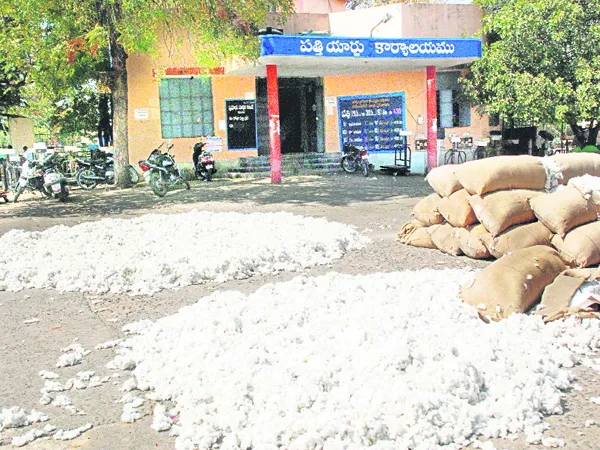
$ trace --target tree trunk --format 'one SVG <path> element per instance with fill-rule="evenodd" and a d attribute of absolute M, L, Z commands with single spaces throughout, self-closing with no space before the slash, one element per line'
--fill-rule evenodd
<path fill-rule="evenodd" d="M 118 187 L 124 188 L 132 186 L 128 169 L 129 164 L 128 141 L 128 94 L 126 61 L 128 56 L 124 49 L 117 39 L 117 32 L 113 29 L 110 33 L 111 51 L 113 66 L 112 91 L 113 109 L 113 137 L 115 169 L 115 180 Z"/>
<path fill-rule="evenodd" d="M 574 135 L 575 139 L 575 143 L 578 147 L 582 148 L 584 147 L 587 140 L 585 134 L 585 130 L 580 126 L 574 123 L 571 123 L 570 126 Z"/>
<path fill-rule="evenodd" d="M 596 146 L 598 136 L 600 129 L 600 123 L 597 123 L 594 127 L 593 125 L 594 121 L 591 122 L 590 126 L 586 129 L 576 124 L 569 124 L 574 134 L 576 143 L 582 149 L 589 145 Z"/>
<path fill-rule="evenodd" d="M 600 131 L 600 121 L 598 121 L 596 125 L 596 126 L 590 128 L 590 130 L 588 138 L 588 145 L 597 146 L 598 135 Z"/>

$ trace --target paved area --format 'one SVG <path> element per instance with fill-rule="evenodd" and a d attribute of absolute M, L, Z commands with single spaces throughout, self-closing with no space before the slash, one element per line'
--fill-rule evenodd
<path fill-rule="evenodd" d="M 140 186 L 130 190 L 108 190 L 100 188 L 90 192 L 75 190 L 66 204 L 29 195 L 17 204 L 0 205 L 0 236 L 12 229 L 42 230 L 55 225 L 69 225 L 110 217 L 131 217 L 148 213 L 175 213 L 189 210 L 255 212 L 285 211 L 308 216 L 323 216 L 330 220 L 354 225 L 372 239 L 373 243 L 362 250 L 353 252 L 330 265 L 305 270 L 302 274 L 319 275 L 332 270 L 352 274 L 449 267 L 484 267 L 487 262 L 451 257 L 434 250 L 419 249 L 398 245 L 396 236 L 401 224 L 406 221 L 413 206 L 432 191 L 421 177 L 396 177 L 378 174 L 370 178 L 344 175 L 289 177 L 279 186 L 271 185 L 268 180 L 220 180 L 209 183 L 194 183 L 190 191 L 172 191 L 163 199 L 156 198 L 146 186 Z M 93 349 L 96 344 L 121 336 L 120 329 L 125 323 L 146 318 L 154 319 L 176 312 L 180 307 L 194 302 L 217 289 L 249 292 L 268 282 L 285 281 L 297 276 L 298 272 L 271 275 L 213 285 L 190 286 L 176 291 L 165 291 L 150 297 L 64 293 L 48 290 L 33 290 L 15 293 L 0 291 L 0 406 L 18 406 L 29 409 L 38 408 L 49 413 L 54 424 L 60 427 L 75 427 L 90 422 L 95 427 L 76 440 L 67 443 L 43 440 L 30 444 L 29 448 L 44 449 L 172 449 L 174 439 L 163 433 L 156 433 L 149 428 L 151 415 L 134 424 L 122 424 L 119 420 L 122 406 L 115 402 L 123 394 L 118 390 L 126 375 L 119 382 L 68 394 L 74 404 L 86 411 L 87 416 L 73 416 L 61 408 L 40 406 L 38 402 L 43 381 L 38 375 L 39 370 L 52 370 L 62 349 L 77 339 L 86 348 Z M 578 382 L 585 390 L 571 392 L 565 397 L 566 415 L 549 418 L 552 428 L 547 435 L 565 438 L 570 449 L 599 449 L 600 430 L 598 426 L 584 427 L 585 420 L 591 419 L 600 424 L 600 407 L 589 402 L 588 397 L 598 394 L 598 372 L 577 367 Z M 94 370 L 100 375 L 111 374 L 104 366 L 115 353 L 110 350 L 92 351 L 81 365 L 61 370 L 62 381 L 82 370 Z M 523 440 L 511 441 L 495 441 L 498 448 L 514 450 L 527 447 Z M 22 322 L 32 317 L 41 318 L 39 323 L 26 325 Z"/>

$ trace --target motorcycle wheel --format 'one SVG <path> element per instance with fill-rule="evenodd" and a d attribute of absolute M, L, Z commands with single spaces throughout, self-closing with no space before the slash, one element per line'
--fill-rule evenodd
<path fill-rule="evenodd" d="M 58 200 L 61 202 L 66 202 L 67 199 L 69 194 L 68 190 L 63 186 L 60 193 L 58 195 Z"/>
<path fill-rule="evenodd" d="M 92 190 L 98 185 L 97 181 L 89 178 L 95 176 L 95 174 L 92 170 L 88 169 L 83 169 L 78 172 L 76 176 L 76 180 L 79 187 L 85 190 Z"/>
<path fill-rule="evenodd" d="M 341 166 L 343 170 L 347 173 L 355 173 L 357 169 L 357 165 L 353 157 L 347 155 L 341 158 Z"/>
<path fill-rule="evenodd" d="M 211 181 L 212 176 L 211 172 L 207 170 L 208 171 L 202 171 L 201 174 L 201 178 L 206 181 Z"/>
<path fill-rule="evenodd" d="M 18 187 L 14 197 L 13 202 L 15 203 L 17 202 L 19 197 L 22 193 L 23 191 L 23 187 Z"/>
<path fill-rule="evenodd" d="M 362 172 L 365 177 L 368 177 L 369 175 L 369 164 L 365 162 L 363 162 L 362 165 Z"/>
<path fill-rule="evenodd" d="M 136 169 L 131 165 L 130 164 L 128 169 L 130 174 L 130 179 L 133 184 L 137 184 L 139 182 L 140 178 L 140 176 Z"/>
<path fill-rule="evenodd" d="M 159 197 L 163 197 L 167 194 L 168 190 L 168 186 L 167 184 L 159 172 L 154 172 L 150 174 L 149 181 L 150 186 L 154 194 Z"/>
<path fill-rule="evenodd" d="M 52 198 L 53 195 L 50 189 L 52 188 L 47 188 L 44 186 L 42 186 L 40 190 L 41 190 L 42 194 L 48 198 Z"/>

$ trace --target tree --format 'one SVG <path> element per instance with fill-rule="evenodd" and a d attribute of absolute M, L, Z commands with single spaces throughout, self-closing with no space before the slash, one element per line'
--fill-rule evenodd
<path fill-rule="evenodd" d="M 265 23 L 270 10 L 277 9 L 283 19 L 294 9 L 294 0 L 38 0 L 0 0 L 0 15 L 11 18 L 15 25 L 2 31 L 1 46 L 11 60 L 28 63 L 36 86 L 52 91 L 60 90 L 62 81 L 68 80 L 74 70 L 81 69 L 83 74 L 90 77 L 90 71 L 95 72 L 97 82 L 106 86 L 112 94 L 113 134 L 115 149 L 116 182 L 123 187 L 129 185 L 127 134 L 127 57 L 133 53 L 158 55 L 160 39 L 165 35 L 176 35 L 182 30 L 196 44 L 198 64 L 208 68 L 219 64 L 230 56 L 253 58 L 258 55 L 258 40 L 255 32 Z M 100 69 L 108 61 L 108 68 Z"/>
<path fill-rule="evenodd" d="M 22 99 L 21 91 L 26 83 L 26 75 L 16 67 L 1 61 L 0 62 L 0 113 L 5 113 L 13 107 L 21 105 Z"/>
<path fill-rule="evenodd" d="M 463 82 L 474 104 L 480 105 L 482 112 L 497 114 L 505 120 L 536 125 L 563 123 L 569 124 L 580 146 L 595 145 L 600 127 L 600 25 L 600 0 L 475 0 L 477 4 L 486 10 L 483 31 L 488 37 L 482 57 L 471 65 L 471 76 Z M 580 124 L 586 120 L 586 127 Z"/>

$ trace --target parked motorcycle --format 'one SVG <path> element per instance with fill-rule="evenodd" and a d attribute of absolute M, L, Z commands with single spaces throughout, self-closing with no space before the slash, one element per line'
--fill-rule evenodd
<path fill-rule="evenodd" d="M 14 202 L 16 203 L 24 190 L 38 191 L 47 197 L 57 198 L 60 201 L 65 202 L 69 194 L 69 189 L 66 178 L 59 172 L 55 169 L 57 164 L 55 155 L 51 155 L 42 162 L 34 161 L 25 161 L 22 166 L 19 180 L 16 187 Z"/>
<path fill-rule="evenodd" d="M 350 144 L 344 144 L 343 149 L 344 155 L 341 160 L 341 166 L 344 171 L 348 173 L 355 173 L 359 168 L 365 177 L 369 176 L 370 165 L 368 158 L 368 154 L 366 150 L 362 150 Z"/>
<path fill-rule="evenodd" d="M 175 163 L 174 156 L 169 152 L 173 148 L 173 144 L 168 144 L 166 152 L 161 152 L 160 150 L 164 144 L 164 142 L 158 147 L 152 151 L 148 159 L 139 161 L 139 165 L 145 179 L 152 189 L 155 195 L 159 197 L 164 197 L 171 186 L 175 186 L 181 183 L 188 191 L 190 188 L 190 184 L 184 177 L 181 171 Z"/>
<path fill-rule="evenodd" d="M 76 181 L 80 188 L 87 190 L 92 190 L 99 184 L 114 184 L 114 160 L 113 155 L 99 151 L 95 151 L 90 160 L 76 159 L 79 169 L 76 174 Z M 130 178 L 133 184 L 139 183 L 139 174 L 131 164 L 128 168 L 130 174 Z"/>
<path fill-rule="evenodd" d="M 212 177 L 217 171 L 214 158 L 210 152 L 204 149 L 206 144 L 202 142 L 199 142 L 194 145 L 192 158 L 194 166 L 194 172 L 196 177 L 202 180 L 210 181 Z"/>

